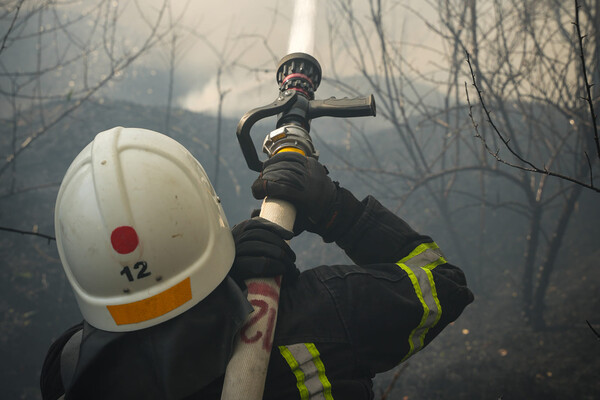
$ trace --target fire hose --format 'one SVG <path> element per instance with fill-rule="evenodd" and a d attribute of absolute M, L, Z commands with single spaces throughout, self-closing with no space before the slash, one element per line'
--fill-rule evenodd
<path fill-rule="evenodd" d="M 277 115 L 276 129 L 265 136 L 262 149 L 270 157 L 280 152 L 293 151 L 308 157 L 318 158 L 319 154 L 315 149 L 310 134 L 310 123 L 313 119 L 326 116 L 345 118 L 350 117 L 375 116 L 376 112 L 373 96 L 354 98 L 315 100 L 313 95 L 321 83 L 321 66 L 315 58 L 305 53 L 291 53 L 281 59 L 278 65 L 276 76 L 279 87 L 279 95 L 273 103 L 249 111 L 241 119 L 237 127 L 237 137 L 243 154 L 249 168 L 260 173 L 263 163 L 259 158 L 250 134 L 253 125 L 260 120 Z M 281 283 L 281 277 L 265 279 L 251 279 L 245 282 L 248 288 L 248 299 L 254 308 L 234 342 L 234 352 L 226 371 L 221 400 L 256 400 L 262 398 L 270 355 L 275 332 Z M 292 231 L 297 211 L 291 203 L 277 199 L 265 198 L 262 204 L 260 216 Z"/>

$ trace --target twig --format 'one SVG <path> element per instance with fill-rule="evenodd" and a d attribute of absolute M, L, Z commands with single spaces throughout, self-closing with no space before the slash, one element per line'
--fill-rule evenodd
<path fill-rule="evenodd" d="M 15 152 L 7 157 L 4 163 L 0 168 L 0 177 L 11 164 L 11 163 L 37 139 L 48 131 L 62 120 L 68 116 L 101 89 L 120 72 L 125 70 L 126 68 L 157 44 L 169 32 L 160 33 L 158 32 L 168 0 L 164 0 L 152 30 L 140 48 L 135 52 L 115 61 L 111 67 L 110 73 L 104 77 L 85 93 L 76 101 L 66 109 L 52 121 L 39 129 L 28 137 Z"/>
<path fill-rule="evenodd" d="M 479 126 L 475 120 L 472 111 L 473 106 L 470 101 L 467 84 L 465 81 L 465 89 L 469 111 L 469 116 L 476 132 L 475 137 L 482 141 L 485 150 L 499 162 L 513 168 L 528 172 L 538 173 L 559 178 L 571 182 L 600 193 L 600 188 L 596 187 L 592 184 L 588 184 L 577 179 L 566 175 L 551 171 L 546 167 L 540 168 L 525 159 L 515 151 L 510 145 L 510 139 L 505 138 L 493 121 L 490 112 L 487 107 L 483 98 L 482 92 L 475 81 L 475 76 L 472 65 L 470 61 L 470 54 L 466 51 L 467 61 L 471 73 L 472 83 L 477 92 L 480 104 L 486 115 L 487 121 L 508 150 L 519 160 L 523 163 L 529 166 L 528 167 L 509 162 L 499 156 L 499 148 L 494 151 L 490 148 L 485 139 L 479 132 Z M 593 177 L 591 177 L 592 181 L 593 184 Z"/>
<path fill-rule="evenodd" d="M 581 33 L 579 19 L 579 12 L 580 6 L 577 0 L 575 0 L 575 23 L 573 23 L 576 27 L 580 51 L 580 54 L 582 69 L 586 92 L 586 100 L 589 106 L 590 112 L 590 116 L 592 120 L 592 125 L 594 132 L 594 138 L 596 145 L 597 154 L 600 160 L 600 142 L 597 125 L 596 116 L 591 95 L 591 91 L 590 89 L 594 85 L 589 83 L 588 79 L 583 47 L 583 41 L 584 37 Z"/>
<path fill-rule="evenodd" d="M 599 341 L 600 339 L 600 335 L 592 326 L 591 324 L 587 319 L 586 322 L 591 330 L 592 330 L 598 339 Z"/>
<path fill-rule="evenodd" d="M 381 396 L 381 400 L 386 400 L 388 396 L 394 387 L 401 374 L 406 370 L 409 364 L 405 363 L 396 371 L 390 383 L 382 394 Z"/>
<path fill-rule="evenodd" d="M 57 187 L 61 185 L 61 182 L 50 182 L 52 183 L 48 183 L 36 186 L 24 188 L 3 194 L 0 195 L 0 200 L 6 198 L 16 195 L 32 191 L 49 188 Z"/>
<path fill-rule="evenodd" d="M 485 104 L 483 99 L 482 90 L 478 86 L 473 68 L 471 63 L 470 54 L 466 51 L 467 61 L 469 67 L 472 79 L 472 83 L 476 90 L 479 100 L 486 115 L 488 122 L 508 150 L 519 160 L 523 163 L 530 166 L 534 170 L 538 169 L 538 168 L 515 151 L 510 145 L 510 138 L 505 138 L 503 134 L 499 131 L 492 119 L 490 113 Z M 499 161 L 501 161 L 498 156 L 499 150 L 498 150 L 492 155 Z M 471 110 L 473 108 L 469 107 L 470 115 L 472 115 Z M 480 136 L 481 140 L 484 138 Z M 489 148 L 486 146 L 487 150 Z M 543 171 L 544 173 L 547 171 Z"/>
<path fill-rule="evenodd" d="M 24 2 L 24 0 L 20 0 L 15 9 L 15 14 L 7 31 L 4 36 L 2 41 L 2 45 L 0 47 L 0 55 L 2 52 L 6 47 L 6 43 L 18 17 L 21 7 Z"/>
<path fill-rule="evenodd" d="M 48 241 L 52 240 L 56 240 L 56 238 L 52 236 L 47 235 L 36 232 L 30 231 L 24 231 L 12 228 L 4 227 L 0 226 L 0 231 L 5 231 L 17 233 L 25 235 L 29 235 L 38 236 L 47 239 Z"/>
<path fill-rule="evenodd" d="M 594 186 L 592 170 L 592 167 L 591 162 L 589 156 L 587 152 L 584 152 L 588 165 L 588 167 L 590 171 L 590 185 L 593 186 Z"/>

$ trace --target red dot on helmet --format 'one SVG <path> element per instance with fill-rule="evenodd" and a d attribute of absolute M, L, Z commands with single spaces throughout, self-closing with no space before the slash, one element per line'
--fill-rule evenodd
<path fill-rule="evenodd" d="M 114 229 L 111 235 L 111 243 L 115 251 L 120 254 L 127 254 L 133 252 L 137 247 L 139 243 L 139 239 L 137 234 L 134 228 L 130 226 L 121 226 L 115 229 Z"/>

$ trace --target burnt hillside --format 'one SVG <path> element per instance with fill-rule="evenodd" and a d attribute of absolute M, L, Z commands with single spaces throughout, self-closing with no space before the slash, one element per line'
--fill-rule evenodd
<path fill-rule="evenodd" d="M 546 296 L 545 330 L 535 330 L 523 321 L 520 307 L 521 285 L 520 270 L 527 234 L 523 220 L 509 209 L 489 207 L 486 221 L 488 241 L 484 250 L 477 248 L 480 230 L 477 208 L 457 196 L 454 210 L 455 234 L 448 232 L 440 221 L 440 215 L 423 189 L 401 205 L 391 193 L 393 188 L 384 184 L 371 185 L 370 177 L 348 167 L 338 155 L 347 154 L 360 164 L 360 154 L 336 135 L 324 135 L 325 131 L 337 129 L 332 123 L 315 126 L 316 144 L 333 177 L 361 197 L 372 193 L 419 230 L 435 238 L 447 255 L 456 265 L 471 264 L 467 276 L 475 291 L 476 299 L 459 320 L 442 333 L 431 345 L 396 370 L 378 376 L 376 380 L 376 399 L 389 388 L 388 399 L 600 399 L 600 342 L 585 321 L 600 331 L 600 273 L 598 269 L 600 226 L 599 198 L 597 194 L 583 193 L 567 229 Z M 0 359 L 5 399 L 38 399 L 39 371 L 48 346 L 62 331 L 80 320 L 77 307 L 61 268 L 54 242 L 37 237 L 0 231 Z M 54 235 L 53 220 L 54 201 L 64 172 L 77 153 L 99 132 L 118 125 L 162 130 L 165 110 L 120 102 L 87 104 L 39 138 L 15 163 L 14 188 L 11 194 L 12 174 L 6 173 L 0 177 L 0 226 Z M 255 174 L 247 168 L 234 135 L 237 120 L 225 120 L 220 158 L 219 194 L 231 225 L 246 218 L 260 203 L 251 197 L 249 188 Z M 186 146 L 201 162 L 214 182 L 216 118 L 179 110 L 172 117 L 171 136 Z M 291 245 L 298 254 L 298 266 L 304 269 L 323 263 L 343 263 L 348 261 L 341 252 L 304 233 Z M 393 136 L 382 132 L 373 148 L 382 163 L 392 162 L 398 154 Z M 491 178 L 490 182 L 498 196 L 517 196 L 505 182 Z M 11 125 L 0 126 L 0 149 L 9 149 L 11 139 Z M 461 259 L 452 246 L 453 234 L 466 247 L 468 259 Z M 550 230 L 558 209 L 546 210 L 544 227 Z M 458 184 L 463 191 L 469 191 L 473 182 L 467 174 Z M 47 112 L 60 112 L 62 105 L 57 103 Z M 261 134 L 256 134 L 255 141 L 262 142 Z M 266 124 L 255 129 L 270 129 Z M 18 144 L 27 138 L 18 136 Z"/>

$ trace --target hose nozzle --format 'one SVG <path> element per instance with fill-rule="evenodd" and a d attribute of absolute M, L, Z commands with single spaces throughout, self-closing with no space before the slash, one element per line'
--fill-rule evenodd
<path fill-rule="evenodd" d="M 283 149 L 292 149 L 307 156 L 317 158 L 318 154 L 313 145 L 309 134 L 311 119 L 327 116 L 346 118 L 351 117 L 376 116 L 375 103 L 373 96 L 350 99 L 346 98 L 338 99 L 334 97 L 324 100 L 314 100 L 314 94 L 321 82 L 321 66 L 315 58 L 306 53 L 299 52 L 289 54 L 282 58 L 277 67 L 276 78 L 279 85 L 279 95 L 273 103 L 248 111 L 240 120 L 236 132 L 243 154 L 250 169 L 260 172 L 264 164 L 259 158 L 250 134 L 251 127 L 261 119 L 277 115 L 276 129 L 266 136 L 262 150 L 270 157 Z"/>
<path fill-rule="evenodd" d="M 314 100 L 314 93 L 317 89 L 321 81 L 321 66 L 315 58 L 305 53 L 298 52 L 289 54 L 282 58 L 278 64 L 276 76 L 280 91 L 294 90 L 305 95 L 310 100 Z"/>

